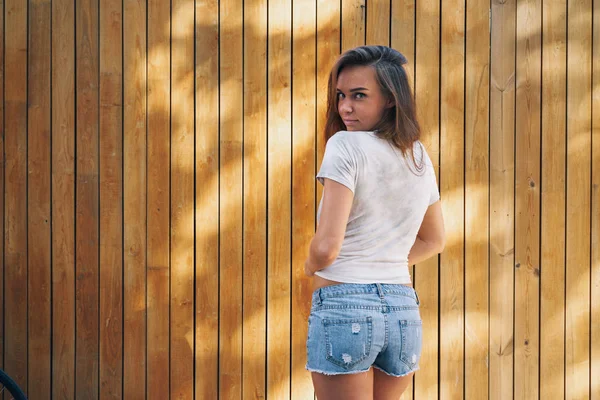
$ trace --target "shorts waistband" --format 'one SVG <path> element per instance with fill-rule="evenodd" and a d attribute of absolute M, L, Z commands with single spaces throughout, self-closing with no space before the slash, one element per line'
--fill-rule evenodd
<path fill-rule="evenodd" d="M 313 292 L 313 298 L 319 304 L 324 298 L 355 294 L 376 294 L 383 299 L 386 294 L 404 295 L 416 300 L 417 304 L 420 304 L 417 293 L 414 288 L 401 284 L 394 284 L 372 283 L 367 284 L 345 283 L 327 286 L 318 289 Z"/>

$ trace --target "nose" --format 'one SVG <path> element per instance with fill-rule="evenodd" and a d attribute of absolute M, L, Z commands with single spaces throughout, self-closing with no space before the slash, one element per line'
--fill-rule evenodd
<path fill-rule="evenodd" d="M 349 101 L 346 100 L 348 99 L 340 99 L 338 103 L 338 110 L 340 114 L 348 114 L 352 113 L 352 107 Z"/>

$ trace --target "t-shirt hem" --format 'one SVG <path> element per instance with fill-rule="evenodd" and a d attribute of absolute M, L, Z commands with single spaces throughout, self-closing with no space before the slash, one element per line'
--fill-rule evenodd
<path fill-rule="evenodd" d="M 357 278 L 353 279 L 346 276 L 339 276 L 333 275 L 322 271 L 318 271 L 314 274 L 322 278 L 342 283 L 368 284 L 372 283 L 395 284 L 411 284 L 412 286 L 412 281 L 410 277 L 407 277 L 395 279 L 382 279 L 378 280 L 365 278 L 366 279 Z"/>

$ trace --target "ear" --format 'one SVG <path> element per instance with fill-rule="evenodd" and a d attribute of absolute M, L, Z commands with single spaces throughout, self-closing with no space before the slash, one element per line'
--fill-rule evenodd
<path fill-rule="evenodd" d="M 395 106 L 395 101 L 393 97 L 389 97 L 386 103 L 385 108 L 391 108 Z"/>

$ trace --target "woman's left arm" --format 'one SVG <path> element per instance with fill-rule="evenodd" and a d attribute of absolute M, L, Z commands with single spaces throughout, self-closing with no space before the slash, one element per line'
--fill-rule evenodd
<path fill-rule="evenodd" d="M 305 263 L 305 271 L 306 275 L 311 276 L 317 271 L 321 270 L 332 264 L 339 254 L 344 238 L 347 224 L 354 197 L 353 192 L 347 187 L 333 180 L 325 178 L 324 183 L 323 200 L 319 223 L 315 235 L 311 241 L 308 258 Z"/>

